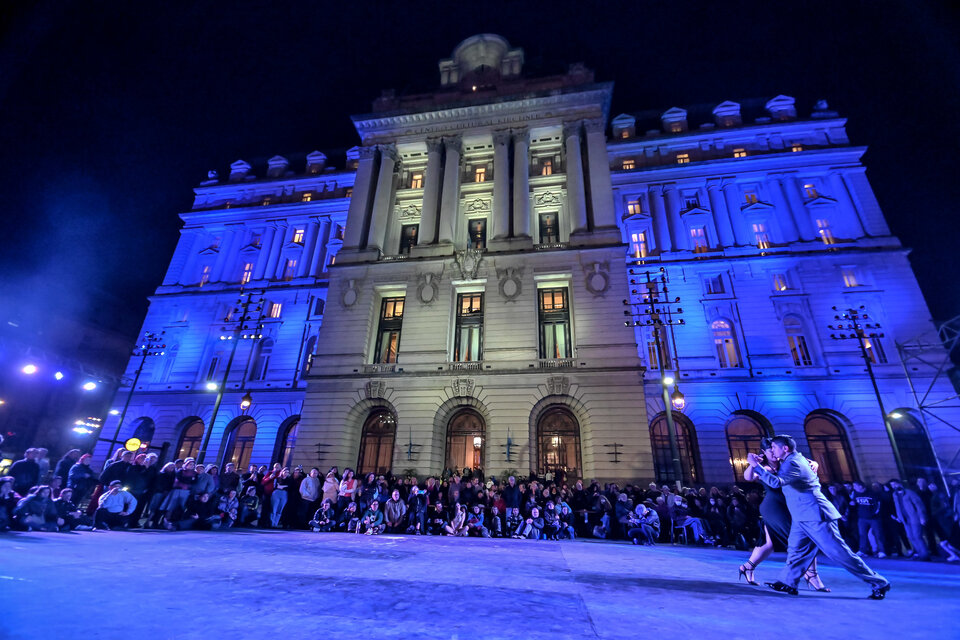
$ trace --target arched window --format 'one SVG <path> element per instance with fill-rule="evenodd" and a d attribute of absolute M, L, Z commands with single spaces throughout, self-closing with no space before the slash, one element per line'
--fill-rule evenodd
<path fill-rule="evenodd" d="M 761 440 L 769 434 L 769 429 L 758 420 L 746 414 L 739 413 L 734 415 L 726 428 L 727 441 L 730 452 L 730 462 L 733 469 L 735 482 L 742 480 L 744 470 L 747 465 L 747 453 L 757 453 L 762 447 Z"/>
<path fill-rule="evenodd" d="M 377 474 L 387 474 L 391 471 L 396 435 L 396 420 L 392 413 L 385 409 L 377 409 L 370 414 L 363 426 L 357 468 L 357 475 L 373 472 Z"/>
<path fill-rule="evenodd" d="M 692 484 L 698 482 L 702 474 L 699 468 L 698 454 L 693 426 L 687 418 L 678 412 L 673 412 L 679 455 L 683 477 L 678 479 L 674 473 L 667 420 L 665 414 L 658 415 L 651 424 L 650 431 L 656 478 L 658 482 L 670 483 L 680 480 L 685 484 Z"/>
<path fill-rule="evenodd" d="M 720 368 L 737 368 L 742 366 L 736 337 L 730 323 L 726 320 L 718 319 L 711 324 L 717 358 Z"/>
<path fill-rule="evenodd" d="M 273 459 L 280 462 L 284 466 L 291 466 L 298 436 L 299 419 L 291 419 L 282 431 L 281 438 L 278 442 L 278 446 Z"/>
<path fill-rule="evenodd" d="M 176 458 L 181 460 L 190 457 L 195 457 L 199 452 L 203 435 L 204 427 L 204 423 L 198 419 L 183 427 L 177 449 Z"/>
<path fill-rule="evenodd" d="M 904 469 L 908 476 L 905 480 L 911 480 L 917 477 L 936 477 L 939 473 L 937 462 L 929 441 L 920 422 L 905 409 L 899 409 L 891 413 L 898 414 L 898 418 L 891 418 L 891 425 L 896 443 Z"/>
<path fill-rule="evenodd" d="M 257 431 L 257 425 L 252 419 L 246 418 L 232 429 L 229 434 L 222 465 L 232 461 L 238 470 L 246 469 L 249 465 Z"/>
<path fill-rule="evenodd" d="M 543 413 L 537 423 L 538 474 L 542 476 L 549 472 L 556 476 L 558 471 L 562 471 L 566 478 L 582 478 L 582 468 L 580 444 L 580 428 L 575 416 L 564 406 L 550 408 Z"/>
<path fill-rule="evenodd" d="M 154 421 L 148 417 L 140 417 L 135 422 L 132 437 L 140 440 L 144 444 L 149 444 L 153 439 L 156 426 Z"/>
<path fill-rule="evenodd" d="M 447 431 L 445 468 L 455 470 L 483 468 L 485 440 L 485 425 L 483 419 L 475 410 L 465 409 L 460 411 L 449 421 Z"/>
<path fill-rule="evenodd" d="M 857 476 L 851 452 L 843 426 L 832 415 L 825 413 L 814 413 L 809 416 L 805 422 L 804 427 L 811 456 L 819 465 L 818 476 L 823 483 L 835 482 L 846 482 L 853 481 Z"/>
<path fill-rule="evenodd" d="M 795 316 L 786 316 L 783 321 L 784 328 L 787 338 L 791 356 L 795 366 L 811 366 L 813 362 L 802 320 Z"/>
<path fill-rule="evenodd" d="M 265 379 L 269 368 L 270 359 L 274 345 L 274 341 L 269 338 L 263 340 L 258 344 L 252 366 L 250 377 L 250 381 L 260 381 Z"/>

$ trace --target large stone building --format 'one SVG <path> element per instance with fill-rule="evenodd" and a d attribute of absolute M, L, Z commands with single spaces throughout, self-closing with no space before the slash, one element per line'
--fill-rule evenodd
<path fill-rule="evenodd" d="M 523 73 L 523 52 L 493 34 L 466 39 L 440 64 L 441 86 L 431 94 L 380 96 L 371 113 L 352 118 L 362 144 L 348 151 L 343 169 L 333 169 L 319 151 L 307 156 L 304 173 L 293 173 L 284 157 L 271 158 L 262 176 L 239 160 L 225 182 L 214 175 L 199 188 L 167 276 L 153 299 L 143 330 L 165 331 L 166 353 L 145 365 L 136 385 L 118 394 L 118 404 L 132 393 L 120 440 L 138 430 L 171 457 L 200 453 L 209 461 L 271 462 L 429 473 L 466 466 L 499 475 L 511 470 L 613 479 L 676 480 L 664 410 L 663 377 L 675 377 L 687 404 L 673 415 L 684 482 L 729 483 L 764 433 L 789 432 L 823 465 L 826 478 L 885 477 L 898 472 L 893 449 L 857 340 L 830 340 L 835 316 L 850 308 L 868 316 L 865 348 L 886 407 L 898 416 L 889 421 L 907 472 L 934 472 L 957 457 L 959 416 L 947 413 L 945 422 L 925 420 L 911 389 L 924 385 L 946 398 L 954 391 L 930 364 L 904 366 L 898 344 L 934 329 L 903 247 L 890 234 L 859 160 L 866 149 L 848 144 L 844 120 L 820 102 L 809 117 L 798 117 L 793 99 L 783 96 L 764 102 L 608 116 L 613 87 L 577 64 L 560 76 L 530 78 Z M 666 328 L 659 353 L 641 304 L 647 275 L 668 280 L 674 316 L 685 321 Z"/>

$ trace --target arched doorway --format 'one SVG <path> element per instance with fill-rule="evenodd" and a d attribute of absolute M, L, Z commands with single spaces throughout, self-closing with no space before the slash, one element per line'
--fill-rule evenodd
<path fill-rule="evenodd" d="M 204 424 L 200 419 L 194 419 L 184 426 L 181 433 L 176 452 L 176 459 L 185 459 L 189 457 L 195 458 L 199 452 L 203 436 Z"/>
<path fill-rule="evenodd" d="M 677 478 L 673 467 L 668 426 L 665 414 L 661 413 L 653 421 L 650 426 L 650 430 L 655 472 L 657 482 L 672 483 L 678 480 L 687 485 L 697 483 L 702 476 L 700 469 L 694 429 L 692 423 L 684 416 L 677 412 L 672 412 L 673 416 L 682 471 L 682 478 Z"/>
<path fill-rule="evenodd" d="M 396 434 L 396 419 L 390 411 L 382 408 L 372 411 L 365 422 L 362 429 L 357 470 L 357 476 L 367 473 L 387 474 L 391 471 Z"/>
<path fill-rule="evenodd" d="M 555 478 L 559 473 L 568 479 L 582 477 L 582 469 L 579 424 L 570 410 L 562 406 L 547 409 L 541 416 L 537 423 L 537 472 L 541 477 L 551 472 Z"/>
<path fill-rule="evenodd" d="M 132 437 L 140 440 L 142 444 L 142 448 L 146 449 L 149 444 L 153 439 L 156 426 L 154 421 L 148 417 L 139 417 L 134 423 L 134 427 Z"/>
<path fill-rule="evenodd" d="M 466 469 L 478 470 L 483 468 L 485 444 L 485 426 L 483 418 L 475 411 L 471 409 L 463 409 L 455 414 L 448 424 L 447 430 L 445 467 L 454 471 Z"/>
<path fill-rule="evenodd" d="M 762 448 L 762 439 L 770 434 L 770 429 L 767 423 L 758 415 L 751 415 L 745 412 L 736 412 L 727 426 L 726 431 L 727 440 L 730 453 L 730 461 L 734 474 L 734 482 L 740 482 L 743 478 L 743 473 L 747 465 L 747 453 L 756 453 Z"/>
<path fill-rule="evenodd" d="M 933 450 L 921 423 L 906 409 L 897 409 L 891 414 L 899 416 L 890 420 L 895 440 L 905 471 L 909 477 L 903 480 L 912 480 L 918 477 L 933 478 L 939 476 L 939 469 Z"/>
<path fill-rule="evenodd" d="M 222 464 L 233 462 L 237 470 L 246 470 L 250 462 L 257 431 L 256 422 L 250 418 L 240 418 L 238 423 L 230 431 L 228 437 Z"/>
<path fill-rule="evenodd" d="M 822 482 L 846 482 L 853 481 L 857 475 L 845 430 L 838 420 L 829 414 L 820 412 L 809 415 L 804 424 L 804 428 L 812 459 L 819 464 L 818 476 Z"/>
<path fill-rule="evenodd" d="M 295 416 L 286 420 L 282 425 L 278 433 L 278 437 L 274 453 L 273 460 L 278 461 L 284 466 L 291 466 L 298 436 L 299 416 Z"/>

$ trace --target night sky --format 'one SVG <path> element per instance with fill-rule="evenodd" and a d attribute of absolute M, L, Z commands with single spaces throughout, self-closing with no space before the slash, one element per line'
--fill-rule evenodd
<path fill-rule="evenodd" d="M 462 39 L 481 32 L 498 33 L 526 51 L 525 72 L 536 75 L 564 72 L 569 63 L 581 61 L 596 72 L 597 81 L 615 81 L 613 114 L 787 94 L 796 98 L 802 116 L 822 97 L 845 118 L 853 144 L 870 146 L 864 164 L 892 230 L 907 246 L 934 319 L 941 321 L 960 314 L 960 255 L 956 222 L 960 197 L 960 10 L 941 4 L 910 0 L 899 2 L 579 2 L 575 3 L 239 2 L 6 2 L 0 20 L 0 211 L 5 224 L 0 255 L 0 302 L 60 313 L 113 317 L 134 338 L 146 309 L 146 299 L 160 283 L 178 238 L 179 213 L 190 209 L 193 189 L 214 167 L 226 176 L 228 164 L 240 157 L 256 164 L 277 153 L 294 157 L 318 149 L 329 152 L 359 143 L 348 116 L 366 112 L 384 87 L 403 93 L 433 89 L 439 82 L 437 65 Z"/>

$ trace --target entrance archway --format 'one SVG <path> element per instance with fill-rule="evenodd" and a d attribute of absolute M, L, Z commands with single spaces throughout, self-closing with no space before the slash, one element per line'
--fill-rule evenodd
<path fill-rule="evenodd" d="M 561 406 L 547 409 L 541 416 L 537 423 L 537 474 L 543 476 L 551 472 L 556 478 L 558 473 L 568 479 L 581 477 L 582 473 L 580 430 L 578 421 L 569 409 Z"/>
<path fill-rule="evenodd" d="M 903 480 L 912 480 L 918 477 L 936 478 L 940 473 L 933 449 L 919 420 L 906 409 L 897 409 L 891 414 L 899 416 L 890 420 L 895 440 L 905 471 L 909 477 Z"/>
<path fill-rule="evenodd" d="M 857 478 L 856 470 L 844 427 L 838 420 L 831 415 L 823 412 L 818 412 L 809 415 L 804 424 L 804 428 L 811 456 L 819 465 L 818 475 L 823 483 L 835 482 L 850 482 Z"/>
<path fill-rule="evenodd" d="M 222 465 L 232 461 L 237 470 L 246 470 L 250 462 L 257 432 L 257 423 L 251 418 L 241 418 L 238 423 L 229 432 Z"/>
<path fill-rule="evenodd" d="M 361 476 L 366 473 L 387 474 L 391 471 L 396 435 L 396 419 L 390 411 L 379 408 L 372 411 L 364 423 L 361 434 L 360 447 L 357 466 L 357 475 Z"/>
<path fill-rule="evenodd" d="M 463 409 L 455 414 L 448 424 L 447 430 L 445 467 L 454 471 L 461 471 L 465 468 L 475 470 L 483 469 L 485 446 L 485 426 L 483 418 L 475 411 L 471 409 Z"/>
<path fill-rule="evenodd" d="M 747 454 L 751 453 L 757 453 L 761 448 L 762 439 L 771 434 L 769 423 L 758 414 L 749 414 L 745 412 L 736 412 L 726 427 L 726 433 L 730 457 L 730 461 L 734 474 L 735 483 L 743 480 L 743 473 L 747 465 Z"/>
<path fill-rule="evenodd" d="M 697 483 L 702 475 L 700 471 L 695 433 L 692 423 L 683 415 L 675 411 L 673 414 L 683 478 L 677 478 L 674 472 L 666 414 L 660 413 L 650 425 L 651 442 L 657 482 L 672 483 L 678 480 L 687 485 Z"/>
<path fill-rule="evenodd" d="M 188 457 L 196 457 L 199 452 L 202 440 L 204 428 L 204 423 L 198 417 L 185 425 L 181 430 L 179 441 L 177 446 L 175 458 L 183 460 Z"/>

